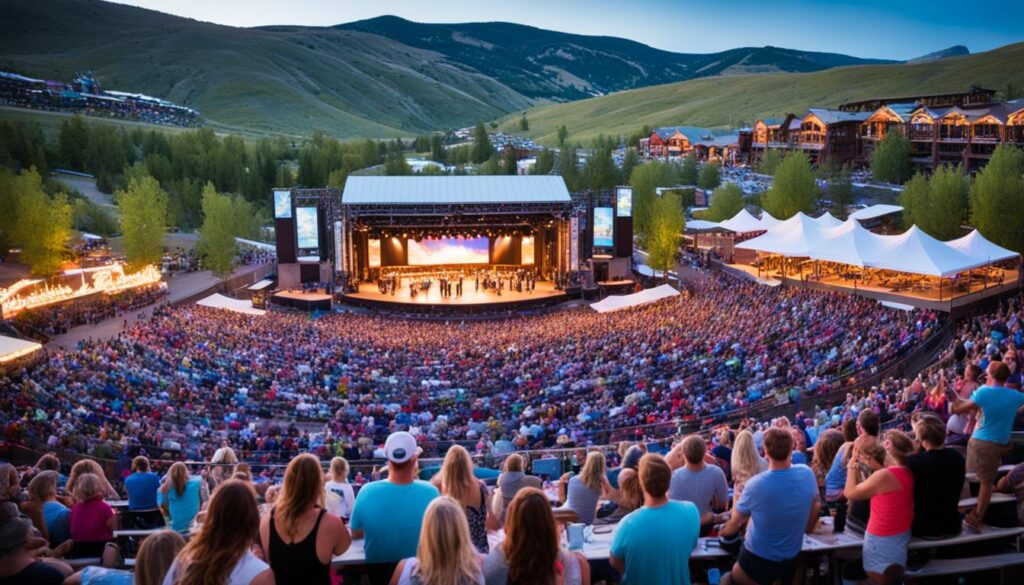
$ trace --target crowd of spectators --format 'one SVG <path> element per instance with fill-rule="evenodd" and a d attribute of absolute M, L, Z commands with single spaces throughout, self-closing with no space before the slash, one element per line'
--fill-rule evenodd
<path fill-rule="evenodd" d="M 115 318 L 139 308 L 148 306 L 158 302 L 167 296 L 167 287 L 160 284 L 126 290 L 112 294 L 99 293 L 91 296 L 47 306 L 21 311 L 12 320 L 15 326 L 24 333 L 53 337 L 65 333 L 76 326 L 99 323 L 110 318 Z"/>

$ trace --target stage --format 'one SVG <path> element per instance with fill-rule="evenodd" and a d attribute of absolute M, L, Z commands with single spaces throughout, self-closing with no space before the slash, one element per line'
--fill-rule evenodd
<path fill-rule="evenodd" d="M 355 305 L 378 309 L 424 313 L 443 313 L 447 314 L 462 313 L 495 312 L 528 309 L 554 305 L 567 300 L 566 293 L 556 289 L 554 283 L 545 281 L 537 281 L 534 290 L 530 292 L 522 292 L 503 290 L 500 295 L 494 290 L 482 288 L 476 290 L 475 279 L 463 279 L 463 295 L 442 297 L 436 279 L 428 290 L 419 292 L 413 297 L 406 279 L 393 295 L 381 293 L 376 283 L 362 283 L 357 292 L 345 293 L 342 297 L 345 302 Z"/>
<path fill-rule="evenodd" d="M 276 304 L 307 311 L 329 311 L 332 305 L 331 296 L 320 291 L 316 292 L 307 292 L 296 290 L 283 290 L 272 294 L 271 301 Z"/>

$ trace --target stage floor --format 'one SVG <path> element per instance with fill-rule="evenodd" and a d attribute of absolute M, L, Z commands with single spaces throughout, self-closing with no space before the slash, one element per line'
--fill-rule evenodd
<path fill-rule="evenodd" d="M 281 291 L 279 292 L 273 293 L 273 297 L 279 297 L 279 298 L 305 302 L 314 302 L 331 301 L 331 295 L 323 293 L 318 293 L 295 291 Z"/>
<path fill-rule="evenodd" d="M 500 295 L 492 290 L 475 290 L 475 280 L 465 279 L 463 283 L 463 294 L 459 296 L 442 297 L 437 281 L 426 291 L 420 291 L 415 297 L 411 296 L 408 282 L 404 280 L 404 286 L 398 289 L 394 295 L 382 294 L 375 283 L 361 283 L 358 292 L 345 293 L 345 299 L 369 301 L 377 303 L 388 303 L 422 305 L 469 306 L 541 301 L 565 295 L 564 291 L 556 290 L 553 282 L 538 281 L 533 292 L 502 291 Z"/>

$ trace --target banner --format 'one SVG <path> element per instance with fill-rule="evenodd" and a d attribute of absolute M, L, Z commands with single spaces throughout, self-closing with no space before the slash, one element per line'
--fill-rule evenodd
<path fill-rule="evenodd" d="M 609 207 L 596 207 L 594 211 L 593 240 L 593 247 L 600 247 L 609 248 L 614 245 L 613 232 L 613 210 Z"/>
<path fill-rule="evenodd" d="M 292 218 L 291 195 L 290 190 L 274 190 L 274 215 L 275 219 L 283 219 Z"/>
<path fill-rule="evenodd" d="M 631 217 L 632 211 L 632 187 L 620 187 L 616 189 L 616 217 Z"/>
<path fill-rule="evenodd" d="M 570 253 L 569 268 L 570 271 L 576 271 L 579 267 L 579 244 L 578 240 L 579 224 L 579 220 L 577 216 L 573 215 L 570 219 L 569 240 Z"/>

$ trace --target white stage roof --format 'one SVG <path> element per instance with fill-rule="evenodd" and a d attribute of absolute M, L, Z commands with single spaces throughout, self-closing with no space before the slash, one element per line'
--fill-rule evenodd
<path fill-rule="evenodd" d="M 877 204 L 857 210 L 849 214 L 849 218 L 862 221 L 902 212 L 904 208 L 898 205 L 880 204 Z"/>
<path fill-rule="evenodd" d="M 351 176 L 347 178 L 342 198 L 342 204 L 384 205 L 397 204 L 465 204 L 488 203 L 567 203 L 571 201 L 570 195 L 561 176 L 527 176 L 436 176 L 426 177 L 404 176 Z"/>
<path fill-rule="evenodd" d="M 738 233 L 744 233 L 767 230 L 770 226 L 766 226 L 761 220 L 751 214 L 744 208 L 739 211 L 735 216 L 719 223 L 720 227 L 727 230 Z"/>
<path fill-rule="evenodd" d="M 42 348 L 42 345 L 36 342 L 5 336 L 0 336 L 0 363 L 8 362 L 32 353 Z"/>
<path fill-rule="evenodd" d="M 982 236 L 979 231 L 975 229 L 970 233 L 960 238 L 945 243 L 957 250 L 975 258 L 987 258 L 992 262 L 996 262 L 1010 259 L 1021 256 L 1017 253 L 1001 247 L 993 243 Z"/>
<path fill-rule="evenodd" d="M 265 315 L 266 311 L 264 310 L 253 308 L 251 300 L 241 300 L 235 299 L 219 294 L 213 294 L 196 302 L 197 305 L 214 308 L 227 310 L 239 313 L 261 316 Z"/>
<path fill-rule="evenodd" d="M 669 285 L 664 284 L 654 288 L 646 289 L 637 293 L 626 295 L 609 296 L 601 301 L 591 304 L 590 307 L 594 310 L 600 313 L 612 312 L 655 302 L 659 300 L 676 296 L 680 294 L 676 289 Z"/>

